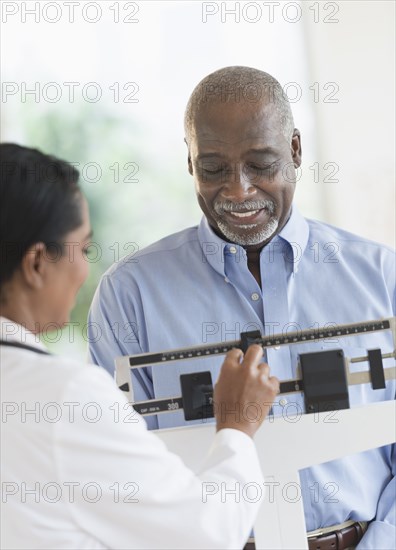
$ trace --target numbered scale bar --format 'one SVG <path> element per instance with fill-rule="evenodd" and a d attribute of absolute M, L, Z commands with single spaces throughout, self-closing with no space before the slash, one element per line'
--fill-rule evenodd
<path fill-rule="evenodd" d="M 143 416 L 148 416 L 181 410 L 185 408 L 182 395 L 179 397 L 172 397 L 156 399 L 133 403 L 134 409 Z M 349 373 L 348 362 L 354 363 L 366 361 L 370 358 L 367 356 L 350 359 L 345 358 L 345 381 L 348 386 L 353 385 L 371 383 L 374 389 L 372 372 L 366 371 Z M 287 394 L 303 392 L 305 391 L 303 379 L 292 379 L 280 382 L 280 389 L 279 394 Z M 389 380 L 396 379 L 396 367 L 383 369 L 383 378 L 384 382 Z M 396 352 L 381 354 L 382 359 L 392 358 L 396 358 Z M 206 405 L 213 405 L 211 402 Z M 212 416 L 208 414 L 207 418 Z"/>
<path fill-rule="evenodd" d="M 116 376 L 118 385 L 128 396 L 136 411 L 145 416 L 184 410 L 186 420 L 196 418 L 196 391 L 198 387 L 204 389 L 200 407 L 210 409 L 213 405 L 212 383 L 209 372 L 180 375 L 182 395 L 136 402 L 130 382 L 130 370 L 141 367 L 224 354 L 234 348 L 239 348 L 245 351 L 249 345 L 256 343 L 265 348 L 318 341 L 329 338 L 339 338 L 388 330 L 392 333 L 394 348 L 396 339 L 396 317 L 383 319 L 342 325 L 318 329 L 308 329 L 286 334 L 277 334 L 271 337 L 261 335 L 259 331 L 241 333 L 241 339 L 229 342 L 188 348 L 182 348 L 160 352 L 121 357 L 116 359 Z M 324 398 L 333 400 L 335 408 L 349 408 L 348 385 L 371 383 L 373 390 L 385 388 L 385 380 L 396 379 L 396 367 L 383 369 L 382 359 L 395 357 L 395 351 L 383 355 L 380 349 L 368 350 L 368 357 L 345 358 L 342 349 L 301 354 L 297 372 L 297 378 L 280 382 L 280 394 L 303 392 L 308 412 L 315 412 L 323 403 Z M 368 361 L 369 371 L 349 373 L 349 363 Z M 323 385 L 322 371 L 333 380 L 332 388 L 338 389 L 330 395 Z"/>
<path fill-rule="evenodd" d="M 183 399 L 180 395 L 180 397 L 169 398 L 149 400 L 142 402 L 138 402 L 133 404 L 133 408 L 142 416 L 147 416 L 157 414 L 159 413 L 172 412 L 183 409 Z"/>
<path fill-rule="evenodd" d="M 160 399 L 156 399 L 133 403 L 133 407 L 137 412 L 143 416 L 147 416 L 170 412 L 174 412 L 178 410 L 182 410 L 184 407 L 183 398 L 181 397 L 172 397 Z M 294 380 L 284 381 L 280 383 L 280 394 L 294 393 L 303 391 L 303 380 Z"/>
<path fill-rule="evenodd" d="M 367 333 L 371 333 L 388 329 L 395 330 L 395 318 L 388 318 L 390 319 L 377 320 L 358 323 L 341 325 L 319 329 L 310 329 L 292 332 L 287 334 L 276 334 L 271 337 L 265 335 L 257 337 L 249 341 L 249 344 L 257 343 L 264 348 L 302 343 L 313 342 L 329 338 L 353 336 Z M 234 348 L 241 348 L 242 344 L 242 340 L 237 340 L 224 343 L 220 343 L 186 348 L 181 348 L 167 351 L 152 353 L 146 353 L 127 357 L 131 368 L 155 365 L 165 363 L 204 357 L 215 355 L 222 355 Z"/>

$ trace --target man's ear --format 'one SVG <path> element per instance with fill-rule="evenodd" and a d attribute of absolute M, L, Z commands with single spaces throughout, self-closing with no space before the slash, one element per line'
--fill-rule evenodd
<path fill-rule="evenodd" d="M 191 158 L 189 153 L 188 155 L 188 170 L 191 176 L 192 174 L 193 176 L 193 168 Z"/>
<path fill-rule="evenodd" d="M 294 167 L 296 168 L 300 167 L 302 161 L 302 157 L 301 136 L 299 130 L 295 128 L 293 132 L 293 134 L 291 142 L 291 150 Z"/>
<path fill-rule="evenodd" d="M 48 261 L 47 250 L 45 244 L 41 242 L 34 244 L 27 250 L 22 259 L 20 269 L 21 276 L 29 287 L 33 289 L 39 289 L 43 288 Z"/>
<path fill-rule="evenodd" d="M 184 141 L 187 147 L 188 151 L 188 172 L 191 174 L 189 175 L 193 175 L 193 168 L 192 164 L 191 157 L 187 140 L 184 137 Z"/>

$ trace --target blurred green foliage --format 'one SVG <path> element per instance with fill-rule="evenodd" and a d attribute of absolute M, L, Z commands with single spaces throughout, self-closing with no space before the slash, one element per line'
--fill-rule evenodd
<path fill-rule="evenodd" d="M 43 334 L 41 339 L 54 352 L 85 360 L 87 344 L 86 324 L 89 307 L 100 278 L 111 265 L 130 252 L 141 248 L 163 236 L 183 227 L 198 223 L 197 208 L 192 185 L 185 166 L 167 158 L 165 175 L 164 160 L 156 151 L 154 163 L 153 154 L 148 147 L 149 139 L 140 123 L 120 118 L 102 107 L 93 111 L 92 105 L 82 104 L 67 110 L 48 108 L 41 112 L 34 108 L 34 104 L 21 105 L 21 115 L 24 121 L 24 144 L 73 163 L 80 172 L 80 184 L 89 203 L 94 246 L 88 258 L 90 265 L 90 275 L 79 293 L 69 324 L 61 331 Z"/>

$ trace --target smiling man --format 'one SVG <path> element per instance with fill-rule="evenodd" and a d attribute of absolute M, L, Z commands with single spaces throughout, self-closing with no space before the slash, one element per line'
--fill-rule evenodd
<path fill-rule="evenodd" d="M 197 86 L 190 99 L 186 110 L 185 121 L 186 143 L 188 147 L 188 166 L 190 174 L 194 176 L 198 201 L 210 225 L 218 235 L 233 243 L 243 246 L 247 252 L 249 268 L 260 285 L 259 251 L 284 227 L 290 216 L 296 180 L 295 169 L 301 165 L 300 132 L 295 128 L 289 104 L 279 83 L 268 74 L 250 68 L 230 67 L 210 75 Z M 253 87 L 254 97 L 249 97 Z"/>
<path fill-rule="evenodd" d="M 301 163 L 301 139 L 281 86 L 271 75 L 249 67 L 226 67 L 205 77 L 192 92 L 185 114 L 185 139 L 188 150 L 188 170 L 194 179 L 197 198 L 204 215 L 199 225 L 169 236 L 114 265 L 103 278 L 94 299 L 90 314 L 90 355 L 94 362 L 114 372 L 114 357 L 238 339 L 241 332 L 255 330 L 268 334 L 395 316 L 395 262 L 393 252 L 388 248 L 324 223 L 304 218 L 293 203 L 297 168 Z M 310 548 L 392 549 L 395 541 L 395 452 L 391 446 L 359 454 L 300 471 L 301 487 L 307 530 L 313 532 L 309 540 Z M 368 348 L 380 347 L 384 353 L 392 351 L 393 343 L 390 334 L 383 333 L 269 349 L 265 358 L 279 380 L 295 379 L 299 353 L 342 348 L 347 357 L 364 356 Z M 179 373 L 210 369 L 215 380 L 222 360 L 213 357 L 164 367 L 142 369 L 132 375 L 135 400 L 180 395 Z M 369 385 L 350 387 L 349 394 L 351 406 L 395 398 L 395 382 L 388 380 L 386 389 L 373 391 Z M 273 406 L 273 414 L 294 418 L 305 411 L 303 395 L 278 396 Z M 150 428 L 165 428 L 185 424 L 180 411 L 148 419 Z"/>

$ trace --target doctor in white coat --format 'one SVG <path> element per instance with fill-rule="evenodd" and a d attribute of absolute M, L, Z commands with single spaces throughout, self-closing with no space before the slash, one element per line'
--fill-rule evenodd
<path fill-rule="evenodd" d="M 78 290 L 88 274 L 88 263 L 85 258 L 91 237 L 88 206 L 78 186 L 78 173 L 71 165 L 35 150 L 12 144 L 1 144 L 0 220 L 1 228 L 0 307 L 0 338 L 2 419 L 1 430 L 2 509 L 1 514 L 1 547 L 7 549 L 77 549 L 242 548 L 250 532 L 260 503 L 226 496 L 226 489 L 241 490 L 248 483 L 264 483 L 252 437 L 265 417 L 279 388 L 278 380 L 270 375 L 259 346 L 251 346 L 243 358 L 241 350 L 233 350 L 226 357 L 214 395 L 217 423 L 217 432 L 200 473 L 191 472 L 154 434 L 147 431 L 144 419 L 135 413 L 104 369 L 49 354 L 37 337 L 50 326 L 64 326 L 67 322 Z M 248 402 L 261 403 L 262 413 L 260 420 L 253 422 L 240 413 Z"/>

